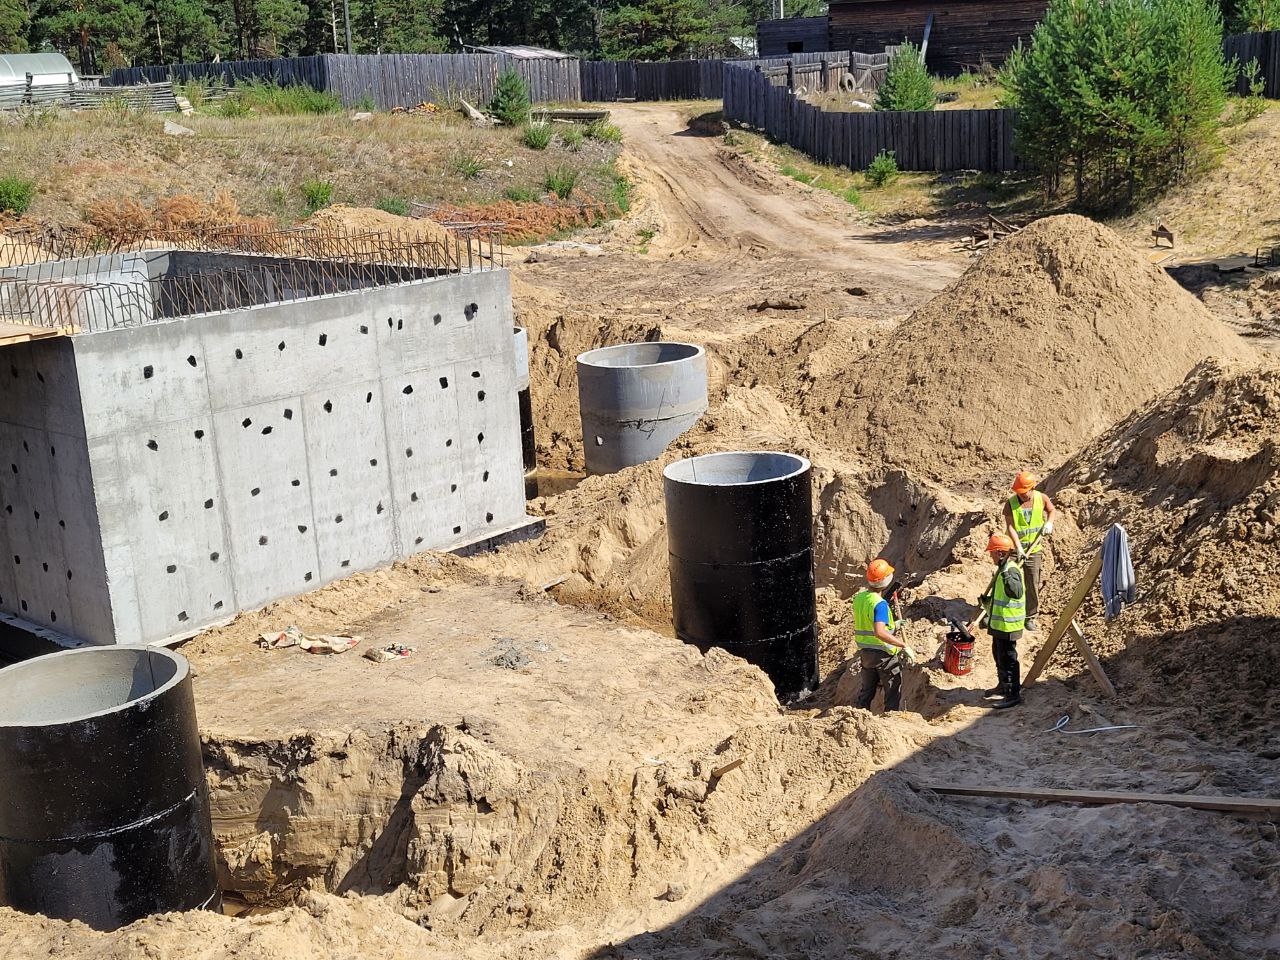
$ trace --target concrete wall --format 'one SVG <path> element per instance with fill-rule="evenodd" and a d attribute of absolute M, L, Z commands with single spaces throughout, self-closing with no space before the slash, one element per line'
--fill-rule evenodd
<path fill-rule="evenodd" d="M 110 605 L 72 342 L 64 338 L 7 346 L 0 355 L 0 610 L 21 620 L 76 639 L 95 641 L 112 637 Z"/>
<path fill-rule="evenodd" d="M 65 416 L 82 452 L 67 481 L 96 514 L 75 550 L 99 557 L 96 582 L 110 584 L 106 613 L 100 592 L 69 634 L 93 642 L 159 641 L 189 633 L 245 610 L 426 549 L 455 547 L 500 533 L 525 521 L 519 420 L 515 387 L 509 278 L 504 271 L 455 276 L 82 335 L 56 343 L 66 373 L 45 418 Z M 14 541 L 41 542 L 31 529 L 8 527 Z M 7 590 L 0 584 L 1 608 L 25 617 Z M 15 425 L 1 425 L 3 450 L 19 441 Z M 31 470 L 37 485 L 48 465 Z"/>

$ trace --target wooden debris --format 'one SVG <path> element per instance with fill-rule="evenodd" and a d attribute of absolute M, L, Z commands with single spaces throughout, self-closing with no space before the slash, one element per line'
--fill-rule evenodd
<path fill-rule="evenodd" d="M 711 770 L 710 780 L 715 781 L 721 778 L 726 774 L 740 767 L 745 761 L 745 756 L 732 761 L 725 765 Z"/>
<path fill-rule="evenodd" d="M 911 784 L 916 791 L 930 791 L 941 795 L 1056 802 L 1096 805 L 1150 803 L 1225 812 L 1259 814 L 1270 817 L 1280 814 L 1280 799 L 1176 794 L 1164 794 L 1118 791 L 1099 791 L 1041 788 L 972 786 L 932 783 Z"/>
<path fill-rule="evenodd" d="M 1163 223 L 1160 223 L 1150 231 L 1154 246 L 1159 247 L 1162 241 L 1167 241 L 1170 248 L 1175 247 L 1175 240 L 1174 233 L 1166 227 Z"/>

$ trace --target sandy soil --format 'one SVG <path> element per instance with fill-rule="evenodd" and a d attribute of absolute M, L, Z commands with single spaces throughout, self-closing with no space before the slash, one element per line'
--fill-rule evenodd
<path fill-rule="evenodd" d="M 530 333 L 542 463 L 563 472 L 580 464 L 573 358 L 580 350 L 633 337 L 689 337 L 709 347 L 713 408 L 666 456 L 763 445 L 795 449 L 814 459 L 824 686 L 809 700 L 783 711 L 760 671 L 715 651 L 705 658 L 670 638 L 659 462 L 583 482 L 531 505 L 549 519 L 545 538 L 469 562 L 425 555 L 250 614 L 185 646 L 194 663 L 223 884 L 250 902 L 284 908 L 242 919 L 196 914 L 150 918 L 111 935 L 0 910 L 0 955 L 123 960 L 421 958 L 997 957 L 1248 958 L 1280 956 L 1280 844 L 1274 823 L 1148 804 L 1094 808 L 943 798 L 917 786 L 945 782 L 1277 796 L 1280 792 L 1280 713 L 1275 702 L 1278 488 L 1276 371 L 1107 233 L 1071 220 L 1046 221 L 972 267 L 921 244 L 883 243 L 832 200 L 726 159 L 715 140 L 690 134 L 674 107 L 640 105 L 616 110 L 644 196 L 634 218 L 586 248 L 543 247 L 515 271 L 517 308 Z M 1143 602 L 1111 626 L 1091 601 L 1081 617 L 1122 694 L 1105 702 L 1078 663 L 1061 653 L 1021 710 L 992 713 L 980 699 L 993 674 L 985 649 L 972 676 L 949 678 L 934 659 L 940 613 L 967 612 L 991 569 L 982 554 L 1010 464 L 982 444 L 991 425 L 955 397 L 975 359 L 1025 332 L 1086 350 L 1090 363 L 1046 363 L 1035 413 L 1071 420 L 1040 452 L 1063 513 L 1051 548 L 1046 610 L 1056 609 L 1110 522 L 1131 526 Z M 907 672 L 905 714 L 853 710 L 847 598 L 868 558 L 883 551 L 919 580 L 907 632 L 923 663 Z M 410 660 L 376 666 L 351 653 L 329 658 L 253 647 L 258 631 L 289 625 L 417 646 Z M 865 369 L 885 354 L 885 396 L 921 405 L 904 429 L 890 414 L 867 420 Z M 969 451 L 982 470 L 928 461 L 929 446 Z M 1079 384 L 1125 376 L 1127 392 L 1090 395 L 1086 419 Z M 1087 735 L 1049 732 L 1064 714 L 1071 730 L 1126 723 L 1135 729 Z M 1021 644 L 1028 657 L 1044 639 L 1031 631 Z"/>

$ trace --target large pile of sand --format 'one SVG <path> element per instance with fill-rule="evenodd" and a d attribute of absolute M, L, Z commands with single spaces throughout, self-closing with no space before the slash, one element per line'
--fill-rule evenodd
<path fill-rule="evenodd" d="M 1137 258 L 1112 231 L 1080 216 L 1044 218 L 998 246 L 941 294 L 916 311 L 866 357 L 832 377 L 814 382 L 803 408 L 816 434 L 834 445 L 860 444 L 867 455 L 928 476 L 955 481 L 1009 471 L 1026 464 L 1051 466 L 1156 395 L 1176 385 L 1196 363 L 1209 356 L 1250 356 L 1253 352 L 1163 272 Z"/>
<path fill-rule="evenodd" d="M 1205 362 L 1180 387 L 1156 401 L 1083 450 L 1049 479 L 1059 505 L 1070 511 L 1086 535 L 1086 553 L 1055 583 L 1055 600 L 1062 601 L 1108 527 L 1115 521 L 1127 527 L 1139 586 L 1139 602 L 1119 620 L 1105 624 L 1096 592 L 1086 607 L 1086 628 L 1095 647 L 1112 656 L 1113 677 L 1122 695 L 1188 725 L 1207 738 L 1225 739 L 1280 755 L 1280 549 L 1280 367 Z M 1059 671 L 1078 666 L 1071 658 L 1059 654 Z"/>

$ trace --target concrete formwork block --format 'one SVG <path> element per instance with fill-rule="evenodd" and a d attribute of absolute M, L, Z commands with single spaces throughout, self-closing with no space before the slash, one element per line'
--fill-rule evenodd
<path fill-rule="evenodd" d="M 322 384 L 373 381 L 379 374 L 377 339 L 372 320 L 363 310 L 353 310 L 353 296 L 311 299 L 301 303 L 257 307 L 183 322 L 198 330 L 207 357 L 208 397 L 215 411 L 303 394 Z"/>
<path fill-rule="evenodd" d="M 147 642 L 162 639 L 229 616 L 236 607 L 223 516 L 224 497 L 219 477 L 212 418 L 204 417 L 175 422 L 146 424 L 141 431 L 91 441 L 94 486 L 105 549 L 109 558 L 107 568 L 117 640 L 121 642 Z"/>
<path fill-rule="evenodd" d="M 215 413 L 216 446 L 230 558 L 235 594 L 240 609 L 251 609 L 277 598 L 303 592 L 320 585 L 319 563 L 312 505 L 302 398 L 297 396 Z"/>
<path fill-rule="evenodd" d="M 86 433 L 89 438 L 108 436 L 124 430 L 135 430 L 141 425 L 182 420 L 206 406 L 208 394 L 204 350 L 197 325 L 169 322 L 82 335 L 72 338 Z"/>
<path fill-rule="evenodd" d="M 454 541 L 465 532 L 466 515 L 461 433 L 457 397 L 461 389 L 457 368 L 451 364 L 423 370 L 414 375 L 400 375 L 388 380 L 383 396 L 387 454 L 402 552 L 409 554 Z"/>
<path fill-rule="evenodd" d="M 695 424 L 708 407 L 706 360 L 703 348 L 692 344 L 669 342 L 649 342 L 606 347 L 584 353 L 577 358 L 580 408 L 586 468 L 591 474 L 609 473 L 658 458 L 672 441 Z"/>
<path fill-rule="evenodd" d="M 395 454 L 388 450 L 381 401 L 382 384 L 375 381 L 323 390 L 309 395 L 303 400 L 313 520 L 316 533 L 321 583 L 391 561 L 396 554 L 389 458 Z"/>

